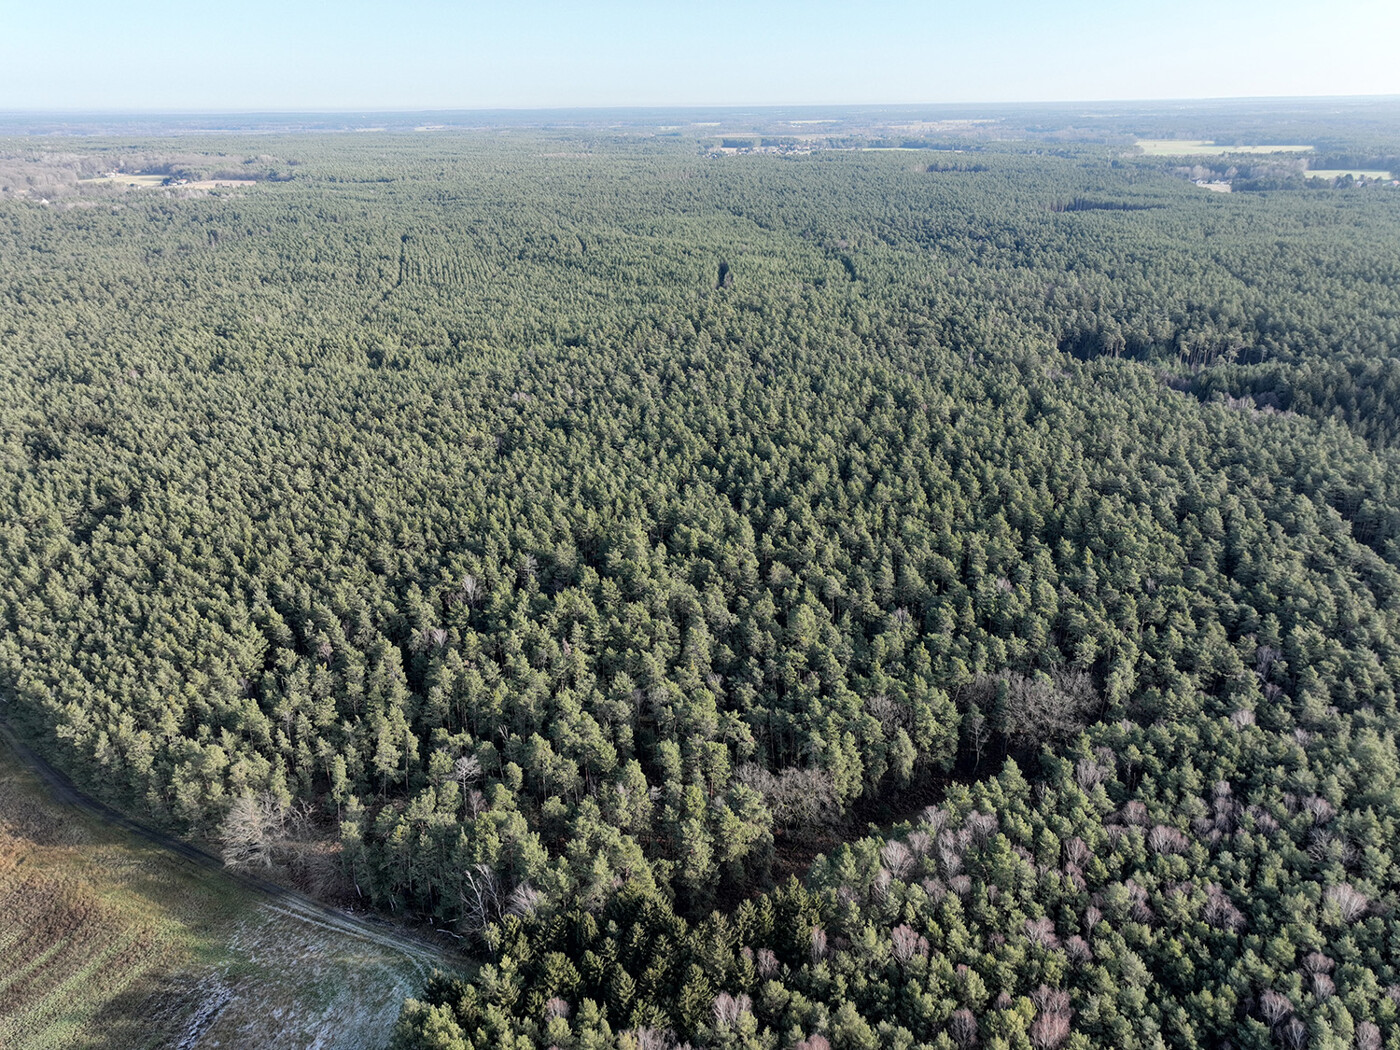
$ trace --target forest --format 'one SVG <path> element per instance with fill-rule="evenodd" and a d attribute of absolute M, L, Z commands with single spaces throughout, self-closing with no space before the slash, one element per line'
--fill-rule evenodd
<path fill-rule="evenodd" d="M 407 1048 L 970 1048 L 1400 1048 L 1400 755 L 1400 188 L 1294 180 L 1211 194 L 1132 146 L 1130 114 L 1106 128 L 920 136 L 904 149 L 851 149 L 853 130 L 809 153 L 714 155 L 724 137 L 592 127 L 1 141 L 0 290 L 0 717 L 98 797 L 323 896 L 441 930 L 481 963 L 473 980 L 441 977 L 405 1006 L 393 1046 Z M 1329 129 L 1328 155 L 1382 159 L 1400 154 L 1400 109 Z M 255 179 L 224 189 L 118 188 L 77 182 L 107 169 Z"/>

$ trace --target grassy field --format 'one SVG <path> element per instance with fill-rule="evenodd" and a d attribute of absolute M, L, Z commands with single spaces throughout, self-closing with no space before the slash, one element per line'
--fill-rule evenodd
<path fill-rule="evenodd" d="M 416 992 L 434 965 L 450 965 L 453 959 L 386 927 L 383 933 L 316 911 L 295 899 L 270 899 L 221 873 L 177 857 L 51 798 L 0 742 L 0 1045 L 10 1050 L 170 1047 L 383 1047 L 404 996 Z"/>
<path fill-rule="evenodd" d="M 77 180 L 83 185 L 109 184 L 125 188 L 158 188 L 164 186 L 167 175 L 132 175 L 122 174 L 112 178 L 100 177 Z M 216 179 L 191 181 L 171 188 L 202 189 L 255 185 L 257 180 L 245 179 Z"/>
<path fill-rule="evenodd" d="M 1392 174 L 1386 171 L 1355 169 L 1314 169 L 1304 173 L 1305 177 L 1315 177 L 1327 179 L 1339 178 L 1349 174 L 1356 178 L 1389 180 Z"/>
<path fill-rule="evenodd" d="M 1210 156 L 1244 154 L 1302 153 L 1312 151 L 1313 146 L 1304 144 L 1274 145 L 1218 145 L 1210 141 L 1200 140 L 1138 140 L 1135 144 L 1147 156 Z"/>
<path fill-rule="evenodd" d="M 114 177 L 98 177 L 78 180 L 82 184 L 109 183 L 116 186 L 146 188 L 161 186 L 168 176 L 162 175 L 120 174 Z"/>

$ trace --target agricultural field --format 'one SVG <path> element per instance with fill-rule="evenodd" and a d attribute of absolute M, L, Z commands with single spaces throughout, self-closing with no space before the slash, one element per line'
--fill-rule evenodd
<path fill-rule="evenodd" d="M 153 188 L 162 186 L 169 176 L 162 174 L 133 174 L 119 173 L 114 176 L 102 176 L 77 180 L 82 184 L 110 184 L 115 186 L 141 188 Z"/>
<path fill-rule="evenodd" d="M 1350 175 L 1354 178 L 1359 178 L 1387 180 L 1393 176 L 1391 172 L 1380 170 L 1338 169 L 1312 169 L 1305 172 L 1305 176 L 1311 178 L 1333 179 L 1340 178 Z"/>
<path fill-rule="evenodd" d="M 1141 139 L 1134 144 L 1147 156 L 1213 156 L 1242 154 L 1259 155 L 1282 153 L 1302 153 L 1311 152 L 1314 146 L 1306 144 L 1228 145 L 1217 144 L 1208 140 Z"/>
<path fill-rule="evenodd" d="M 252 186 L 259 180 L 224 178 L 220 179 L 190 180 L 180 183 L 166 183 L 170 176 L 161 174 L 149 175 L 134 175 L 120 174 L 114 177 L 102 176 L 78 180 L 80 185 L 93 185 L 108 184 L 124 188 L 150 189 L 164 187 L 203 190 L 227 187 Z"/>
<path fill-rule="evenodd" d="M 383 1046 L 404 996 L 417 990 L 442 958 L 386 930 L 378 937 L 355 921 L 316 910 L 295 896 L 269 898 L 219 872 L 171 854 L 54 800 L 6 746 L 0 744 L 0 913 L 0 1045 L 12 1050 L 59 1048 Z"/>

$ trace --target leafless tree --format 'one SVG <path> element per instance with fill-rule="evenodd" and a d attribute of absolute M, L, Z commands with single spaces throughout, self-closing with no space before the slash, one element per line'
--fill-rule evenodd
<path fill-rule="evenodd" d="M 1146 825 L 1148 818 L 1147 808 L 1140 800 L 1130 800 L 1118 811 L 1117 818 L 1125 825 Z"/>
<path fill-rule="evenodd" d="M 966 826 L 972 837 L 979 844 L 985 844 L 996 832 L 999 826 L 999 821 L 995 813 L 972 812 L 967 818 Z"/>
<path fill-rule="evenodd" d="M 1082 838 L 1075 836 L 1064 843 L 1063 850 L 1066 863 L 1082 868 L 1092 858 L 1092 852 Z"/>
<path fill-rule="evenodd" d="M 467 934 L 479 934 L 502 917 L 506 903 L 506 893 L 497 874 L 489 864 L 479 863 L 463 870 L 459 898 L 462 908 L 461 926 Z"/>
<path fill-rule="evenodd" d="M 882 866 L 877 872 L 870 886 L 870 896 L 872 900 L 881 900 L 885 899 L 893 881 L 893 877 L 889 870 Z"/>
<path fill-rule="evenodd" d="M 225 864 L 231 866 L 244 866 L 258 864 L 269 868 L 273 864 L 275 846 L 285 838 L 287 809 L 277 797 L 268 792 L 257 796 L 247 794 L 236 796 L 220 827 L 219 835 Z"/>
<path fill-rule="evenodd" d="M 732 1026 L 751 1011 L 752 1004 L 749 996 L 742 994 L 734 996 L 726 992 L 720 992 L 716 997 L 713 1004 L 713 1010 L 716 1026 L 720 1028 L 727 1028 Z"/>
<path fill-rule="evenodd" d="M 963 866 L 963 854 L 970 841 L 970 835 L 965 829 L 958 832 L 946 829 L 938 834 L 937 844 L 938 860 L 945 875 L 951 877 L 959 873 Z"/>
<path fill-rule="evenodd" d="M 570 1004 L 566 1001 L 557 997 L 552 997 L 545 1003 L 545 1014 L 547 1018 L 551 1018 L 561 1017 L 566 1019 L 570 1016 L 571 1010 Z"/>
<path fill-rule="evenodd" d="M 1188 848 L 1189 842 L 1184 834 L 1177 829 L 1169 826 L 1160 824 L 1153 827 L 1147 837 L 1147 843 L 1154 853 L 1161 855 L 1182 853 Z"/>
<path fill-rule="evenodd" d="M 756 764 L 747 764 L 736 769 L 736 779 L 762 796 L 777 826 L 795 830 L 828 826 L 840 818 L 840 808 L 837 802 L 834 781 L 827 771 L 815 768 L 786 768 L 776 775 Z"/>
<path fill-rule="evenodd" d="M 1340 916 L 1344 922 L 1351 923 L 1365 915 L 1369 908 L 1369 899 L 1349 884 L 1343 883 L 1326 888 L 1324 895 L 1324 901 L 1337 907 Z"/>
<path fill-rule="evenodd" d="M 921 886 L 932 901 L 937 902 L 942 900 L 949 890 L 942 881 L 936 878 L 924 878 L 920 884 Z"/>
<path fill-rule="evenodd" d="M 969 1008 L 964 1007 L 954 1011 L 949 1021 L 948 1031 L 955 1044 L 962 1050 L 969 1050 L 979 1044 L 979 1027 L 975 1016 Z"/>
<path fill-rule="evenodd" d="M 932 805 L 925 808 L 921 817 L 922 823 L 927 826 L 931 834 L 937 835 L 947 825 L 949 818 L 948 810 Z"/>
<path fill-rule="evenodd" d="M 1311 975 L 1310 983 L 1313 994 L 1318 1001 L 1327 1001 L 1335 992 L 1335 984 L 1330 976 L 1324 973 L 1315 973 Z"/>
<path fill-rule="evenodd" d="M 1203 918 L 1210 925 L 1218 929 L 1237 931 L 1245 925 L 1245 918 L 1219 884 L 1210 884 L 1206 886 L 1207 900 Z"/>
<path fill-rule="evenodd" d="M 906 880 L 914 865 L 914 857 L 912 852 L 904 843 L 897 840 L 891 839 L 885 843 L 881 850 L 881 855 L 886 867 L 894 878 L 902 881 Z"/>
<path fill-rule="evenodd" d="M 1271 836 L 1277 832 L 1279 828 L 1278 820 L 1267 810 L 1257 805 L 1251 805 L 1246 808 L 1245 812 L 1252 820 L 1256 829 L 1261 833 L 1267 836 Z"/>
<path fill-rule="evenodd" d="M 1256 716 L 1254 710 L 1249 708 L 1239 708 L 1232 713 L 1230 717 L 1230 721 L 1233 727 L 1237 730 L 1241 730 L 1245 728 L 1256 724 Z"/>
<path fill-rule="evenodd" d="M 513 889 L 509 895 L 505 909 L 508 914 L 524 917 L 532 915 L 537 909 L 542 898 L 542 894 L 530 885 L 528 881 L 520 884 Z"/>
<path fill-rule="evenodd" d="M 910 927 L 902 924 L 892 930 L 892 953 L 897 961 L 902 964 L 906 964 L 916 957 L 925 958 L 929 951 L 929 945 L 927 940 Z"/>
<path fill-rule="evenodd" d="M 772 978 L 778 971 L 779 965 L 776 955 L 770 948 L 760 948 L 756 954 L 756 969 L 760 976 L 766 978 Z"/>
<path fill-rule="evenodd" d="M 1053 676 L 1028 677 L 1014 672 L 1003 676 L 1002 730 L 1016 747 L 1031 747 L 1048 740 L 1065 740 L 1072 736 L 1100 705 L 1100 699 L 1090 677 L 1083 672 L 1057 669 Z"/>
<path fill-rule="evenodd" d="M 1130 915 L 1133 920 L 1144 925 L 1151 925 L 1155 920 L 1155 914 L 1149 904 L 1147 890 L 1130 878 L 1123 883 L 1129 894 L 1130 902 Z"/>
<path fill-rule="evenodd" d="M 1044 948 L 1053 949 L 1059 946 L 1059 939 L 1055 930 L 1053 921 L 1046 917 L 1036 919 L 1026 919 L 1024 925 L 1025 934 L 1030 943 Z"/>
<path fill-rule="evenodd" d="M 1307 1027 L 1301 1019 L 1295 1017 L 1291 1019 L 1282 1026 L 1279 1035 L 1284 1046 L 1289 1050 L 1303 1050 L 1308 1044 Z"/>
<path fill-rule="evenodd" d="M 630 1038 L 631 1046 L 638 1050 L 679 1050 L 675 1034 L 671 1030 L 662 1028 L 640 1027 L 624 1033 L 625 1038 Z M 623 1046 L 629 1045 L 624 1041 Z"/>
<path fill-rule="evenodd" d="M 1315 795 L 1308 798 L 1304 804 L 1304 809 L 1313 816 L 1315 824 L 1322 825 L 1329 823 L 1336 816 L 1336 810 L 1327 799 Z"/>
<path fill-rule="evenodd" d="M 1031 1026 L 1030 1037 L 1032 1044 L 1039 1050 L 1054 1050 L 1065 1042 L 1071 1034 L 1071 1020 L 1073 1012 L 1070 1007 L 1070 998 L 1067 992 L 1041 985 L 1031 997 L 1037 1008 L 1037 1014 Z"/>
<path fill-rule="evenodd" d="M 1308 973 L 1330 973 L 1335 967 L 1335 961 L 1321 952 L 1311 952 L 1303 958 L 1301 965 L 1303 970 Z"/>
<path fill-rule="evenodd" d="M 1259 1001 L 1260 1016 L 1271 1026 L 1276 1026 L 1293 1013 L 1293 1005 L 1289 999 L 1276 991 L 1269 989 L 1260 994 Z"/>
<path fill-rule="evenodd" d="M 1089 791 L 1109 778 L 1111 774 L 1111 769 L 1089 758 L 1080 758 L 1076 766 L 1076 781 L 1083 790 Z"/>

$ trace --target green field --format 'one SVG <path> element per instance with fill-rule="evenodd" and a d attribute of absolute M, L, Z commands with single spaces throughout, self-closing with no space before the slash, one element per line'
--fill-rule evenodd
<path fill-rule="evenodd" d="M 268 899 L 218 872 L 179 858 L 52 800 L 7 747 L 0 743 L 0 902 L 5 920 L 0 929 L 0 1045 L 12 1050 L 55 1050 L 78 1047 L 140 1048 L 172 1045 L 238 1047 L 331 1045 L 382 1047 L 404 996 L 417 990 L 435 962 L 431 949 L 416 959 L 403 949 L 401 938 L 387 933 L 377 942 L 290 901 Z"/>
<path fill-rule="evenodd" d="M 1147 156 L 1210 156 L 1245 154 L 1302 153 L 1313 151 L 1313 146 L 1305 144 L 1235 145 L 1220 145 L 1208 140 L 1143 139 L 1134 144 Z"/>

